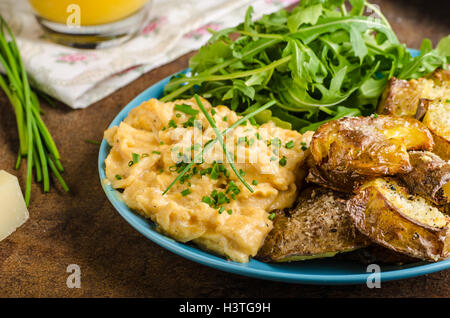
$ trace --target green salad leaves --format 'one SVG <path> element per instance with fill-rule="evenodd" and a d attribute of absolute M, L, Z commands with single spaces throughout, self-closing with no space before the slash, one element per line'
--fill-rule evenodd
<path fill-rule="evenodd" d="M 279 126 L 303 131 L 316 129 L 322 123 L 345 116 L 367 115 L 374 112 L 379 98 L 389 78 L 394 76 L 403 79 L 419 78 L 450 62 L 450 37 L 445 37 L 434 50 L 430 40 L 426 39 L 422 43 L 420 56 L 412 57 L 405 45 L 399 42 L 388 22 L 377 7 L 363 0 L 302 0 L 298 6 L 290 12 L 283 10 L 267 15 L 256 21 L 252 20 L 253 8 L 249 8 L 244 22 L 236 27 L 214 32 L 208 44 L 204 46 L 190 59 L 191 74 L 174 76 L 166 86 L 163 101 L 192 97 L 196 93 L 206 98 L 214 105 L 226 105 L 244 116 L 272 100 L 277 105 L 258 114 L 255 119 L 260 124 L 272 119 Z"/>

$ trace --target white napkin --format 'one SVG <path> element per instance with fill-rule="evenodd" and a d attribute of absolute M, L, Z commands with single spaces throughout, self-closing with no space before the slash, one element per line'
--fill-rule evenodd
<path fill-rule="evenodd" d="M 185 54 L 202 46 L 210 37 L 206 27 L 217 30 L 236 25 L 243 21 L 248 6 L 253 5 L 255 12 L 253 17 L 257 18 L 265 14 L 270 13 L 297 2 L 296 0 L 153 0 L 150 20 L 139 35 L 122 45 L 114 48 L 93 50 L 82 50 L 58 45 L 43 39 L 43 32 L 38 25 L 27 2 L 23 0 L 0 0 L 0 11 L 14 30 L 25 66 L 35 86 L 55 98 L 74 108 L 84 108 L 96 102 L 129 83 L 144 73 L 172 61 Z"/>

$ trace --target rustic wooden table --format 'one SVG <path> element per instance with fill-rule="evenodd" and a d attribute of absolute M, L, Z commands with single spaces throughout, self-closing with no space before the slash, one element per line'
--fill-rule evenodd
<path fill-rule="evenodd" d="M 382 283 L 382 289 L 369 289 L 365 286 L 319 286 L 287 284 L 258 280 L 226 273 L 194 263 L 165 250 L 143 237 L 122 219 L 107 200 L 100 185 L 97 170 L 98 146 L 86 143 L 85 139 L 101 139 L 104 130 L 115 116 L 134 96 L 161 79 L 186 67 L 190 54 L 170 64 L 148 73 L 107 98 L 84 110 L 74 111 L 61 104 L 54 108 L 42 105 L 46 112 L 45 120 L 54 136 L 64 159 L 65 177 L 73 191 L 69 195 L 53 189 L 50 194 L 43 194 L 39 185 L 33 185 L 29 221 L 10 237 L 0 243 L 0 297 L 268 297 L 450 297 L 450 270 L 407 280 Z M 450 33 L 449 5 L 442 1 L 380 1 L 373 1 L 379 4 L 402 41 L 412 48 L 418 48 L 423 37 L 430 37 L 434 42 Z M 18 175 L 21 185 L 25 184 L 25 171 L 22 166 L 19 172 L 13 170 L 18 143 L 14 117 L 5 96 L 0 93 L 0 168 Z M 69 289 L 66 285 L 67 276 L 66 269 L 69 264 L 78 264 L 81 269 L 81 289 Z"/>

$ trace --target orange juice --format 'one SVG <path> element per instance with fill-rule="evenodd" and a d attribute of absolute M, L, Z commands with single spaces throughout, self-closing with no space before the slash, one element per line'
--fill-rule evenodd
<path fill-rule="evenodd" d="M 143 7 L 147 2 L 147 0 L 29 0 L 35 11 L 42 17 L 50 21 L 65 24 L 68 17 L 71 13 L 67 10 L 69 6 L 74 4 L 79 6 L 80 10 L 81 26 L 99 25 L 114 22 L 122 19 L 133 14 Z"/>

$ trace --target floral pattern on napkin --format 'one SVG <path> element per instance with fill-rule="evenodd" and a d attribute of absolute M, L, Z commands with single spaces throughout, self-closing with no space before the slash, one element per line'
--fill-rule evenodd
<path fill-rule="evenodd" d="M 255 18 L 273 12 L 297 2 L 297 0 L 194 0 L 154 0 L 151 9 L 150 19 L 145 25 L 138 36 L 118 47 L 94 50 L 81 50 L 55 44 L 46 40 L 44 35 L 37 23 L 29 6 L 26 1 L 18 4 L 16 0 L 3 0 L 0 4 L 2 15 L 7 18 L 16 35 L 24 63 L 33 83 L 43 91 L 73 108 L 84 108 L 98 101 L 134 80 L 144 73 L 168 63 L 189 52 L 197 49 L 207 42 L 209 37 L 208 28 L 216 30 L 236 25 L 244 20 L 245 13 L 249 5 L 253 5 Z"/>

